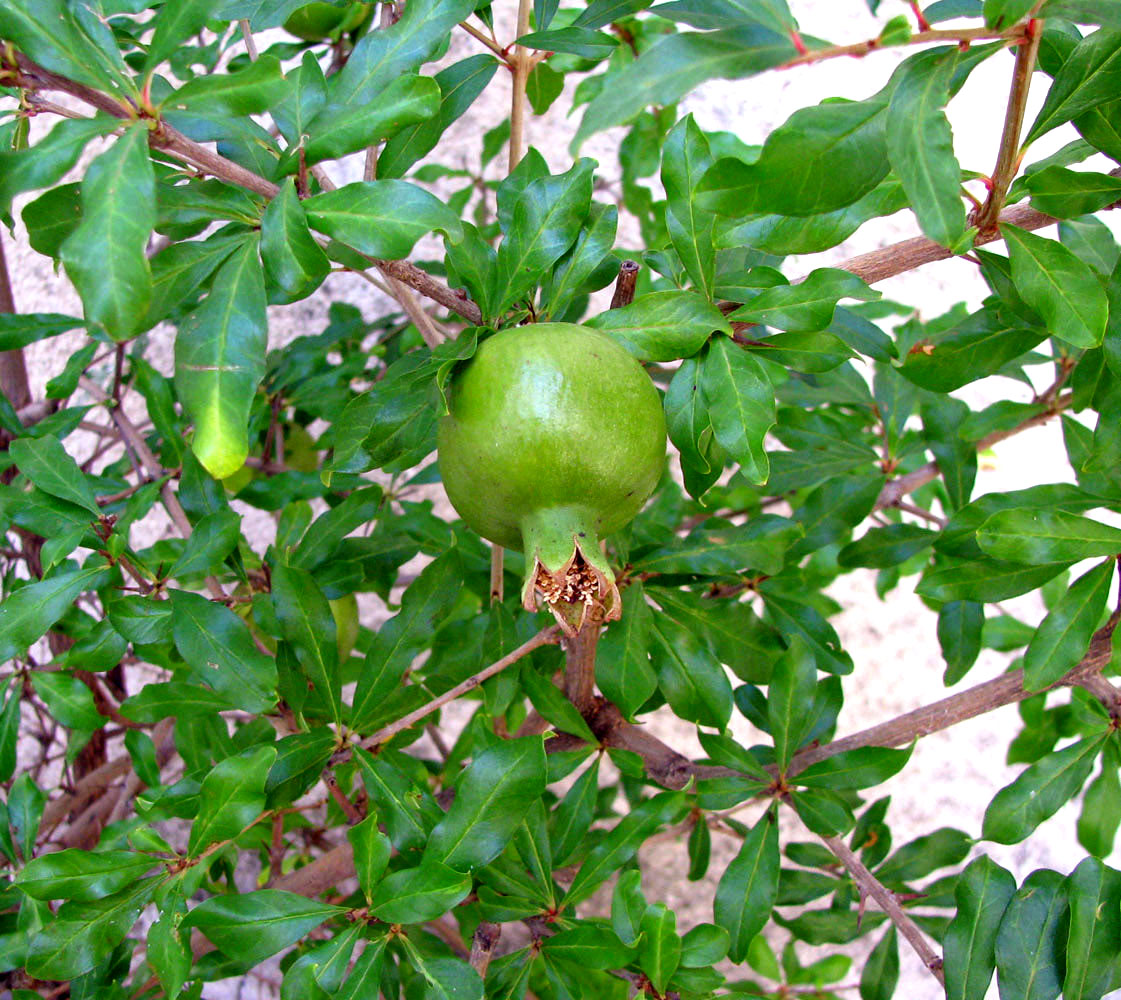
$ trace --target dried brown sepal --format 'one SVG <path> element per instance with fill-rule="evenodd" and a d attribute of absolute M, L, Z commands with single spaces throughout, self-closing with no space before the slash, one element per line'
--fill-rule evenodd
<path fill-rule="evenodd" d="M 621 603 L 617 587 L 612 577 L 606 575 L 586 560 L 578 543 L 571 559 L 556 572 L 551 572 L 536 558 L 531 588 L 527 588 L 525 606 L 532 611 L 542 602 L 546 604 L 565 633 L 570 637 L 575 636 L 591 615 L 593 620 L 618 620 L 621 614 Z"/>

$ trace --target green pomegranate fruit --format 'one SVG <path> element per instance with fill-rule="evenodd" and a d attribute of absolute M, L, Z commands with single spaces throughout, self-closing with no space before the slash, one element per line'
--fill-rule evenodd
<path fill-rule="evenodd" d="M 321 41 L 329 38 L 336 40 L 344 34 L 357 28 L 370 16 L 373 10 L 373 5 L 369 3 L 353 2 L 343 8 L 327 2 L 313 2 L 297 9 L 284 23 L 285 30 L 297 37 L 307 41 Z"/>
<path fill-rule="evenodd" d="M 659 394 L 638 362 L 606 334 L 585 327 L 560 323 L 530 325 L 505 330 L 484 341 L 473 358 L 456 373 L 449 388 L 449 413 L 441 419 L 438 431 L 439 468 L 451 503 L 469 526 L 499 546 L 525 551 L 527 568 L 522 604 L 533 611 L 539 594 L 568 633 L 577 631 L 592 607 L 606 619 L 619 617 L 620 603 L 614 576 L 601 549 L 600 538 L 626 525 L 639 511 L 658 483 L 665 461 L 666 429 Z"/>

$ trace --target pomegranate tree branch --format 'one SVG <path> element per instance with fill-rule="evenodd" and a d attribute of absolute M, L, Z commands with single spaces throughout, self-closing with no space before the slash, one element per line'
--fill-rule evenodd
<path fill-rule="evenodd" d="M 512 53 L 507 59 L 513 73 L 510 126 L 508 170 L 512 173 L 521 160 L 524 141 L 524 130 L 527 82 L 533 64 L 527 50 L 522 45 L 515 45 Z M 531 0 L 519 0 L 517 13 L 516 38 L 528 34 L 531 9 Z"/>
<path fill-rule="evenodd" d="M 150 145 L 217 178 L 270 199 L 280 191 L 276 184 L 190 139 L 164 121 L 157 121 L 149 137 Z M 55 90 L 71 94 L 97 109 L 123 120 L 134 120 L 139 116 L 137 110 L 93 89 L 42 68 L 22 54 L 16 54 L 20 77 L 19 84 L 30 89 Z M 450 309 L 471 323 L 480 324 L 483 318 L 478 307 L 410 262 L 401 260 L 384 260 L 366 257 L 386 274 Z"/>
<path fill-rule="evenodd" d="M 1005 197 L 1018 169 L 1021 159 L 1020 140 L 1030 86 L 1042 35 L 1043 22 L 1033 19 L 1027 22 L 1024 38 L 1018 48 L 997 162 L 992 175 L 988 198 L 973 220 L 981 233 L 996 233 L 996 225 Z"/>
<path fill-rule="evenodd" d="M 787 69 L 841 57 L 863 57 L 873 52 L 893 50 L 903 46 L 943 43 L 964 44 L 986 41 L 1013 40 L 1017 34 L 1017 30 L 995 32 L 987 28 L 959 29 L 936 29 L 926 28 L 915 33 L 902 43 L 885 46 L 878 37 L 846 45 L 831 46 L 804 52 L 780 65 L 777 69 Z"/>
<path fill-rule="evenodd" d="M 861 861 L 859 857 L 838 837 L 822 836 L 822 841 L 846 868 L 862 895 L 872 897 L 919 956 L 927 968 L 944 988 L 945 982 L 941 959 L 934 951 L 918 927 L 903 909 L 897 897 L 881 883 Z"/>

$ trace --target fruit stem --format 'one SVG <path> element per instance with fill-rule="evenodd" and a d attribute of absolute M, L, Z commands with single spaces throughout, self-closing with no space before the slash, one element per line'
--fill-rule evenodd
<path fill-rule="evenodd" d="M 565 693 L 568 698 L 581 713 L 586 716 L 595 709 L 595 674 L 596 650 L 602 625 L 595 614 L 589 616 L 575 636 L 569 639 L 565 645 L 566 662 L 565 679 Z"/>

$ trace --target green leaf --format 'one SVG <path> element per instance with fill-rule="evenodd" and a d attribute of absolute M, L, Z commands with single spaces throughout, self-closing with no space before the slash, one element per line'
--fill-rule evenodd
<path fill-rule="evenodd" d="M 858 540 L 848 544 L 838 553 L 838 564 L 845 568 L 866 567 L 881 569 L 897 566 L 930 547 L 937 537 L 937 533 L 913 524 L 901 523 L 870 529 Z"/>
<path fill-rule="evenodd" d="M 415 70 L 439 51 L 455 24 L 468 18 L 474 9 L 474 0 L 420 0 L 407 9 L 398 22 L 385 30 L 368 32 L 357 43 L 341 71 L 332 82 L 331 102 L 341 105 L 359 106 L 375 100 L 388 84 L 405 73 Z"/>
<path fill-rule="evenodd" d="M 834 789 L 859 789 L 881 784 L 901 770 L 910 758 L 913 747 L 906 749 L 893 749 L 885 747 L 865 747 L 839 753 L 813 764 L 796 774 L 791 780 L 798 785 Z"/>
<path fill-rule="evenodd" d="M 396 872 L 382 880 L 375 889 L 370 904 L 370 914 L 388 923 L 420 923 L 435 919 L 464 899 L 471 891 L 471 877 L 427 857 L 420 866 Z"/>
<path fill-rule="evenodd" d="M 781 772 L 785 772 L 786 767 L 806 736 L 813 721 L 809 709 L 816 695 L 817 669 L 813 655 L 803 641 L 797 637 L 792 640 L 786 653 L 775 663 L 768 688 L 767 713 L 771 735 L 774 741 L 776 762 Z"/>
<path fill-rule="evenodd" d="M 234 838 L 259 817 L 265 808 L 265 782 L 277 755 L 276 747 L 261 746 L 247 755 L 228 758 L 218 763 L 203 780 L 200 793 L 200 810 L 192 827 L 187 854 L 196 858 L 202 850 L 213 844 Z"/>
<path fill-rule="evenodd" d="M 18 741 L 21 718 L 22 685 L 17 677 L 13 677 L 9 684 L 7 697 L 0 715 L 0 781 L 8 782 L 12 778 L 17 762 Z M 0 816 L 0 831 L 6 824 Z M 0 832 L 0 839 L 4 835 Z"/>
<path fill-rule="evenodd" d="M 431 636 L 458 600 L 463 573 L 460 551 L 456 546 L 428 565 L 403 594 L 400 611 L 380 628 L 368 652 L 353 700 L 352 726 L 360 731 L 379 710 L 380 704 L 398 688 L 406 670 L 417 655 L 431 644 Z"/>
<path fill-rule="evenodd" d="M 269 204 L 262 217 L 261 236 L 261 256 L 268 282 L 281 293 L 279 301 L 292 302 L 307 297 L 320 285 L 330 270 L 330 260 L 309 233 L 307 218 L 293 183 L 284 182 L 279 193 Z"/>
<path fill-rule="evenodd" d="M 656 903 L 649 906 L 642 920 L 640 927 L 642 938 L 639 945 L 638 963 L 658 994 L 664 993 L 668 983 L 680 964 L 682 943 L 676 929 L 676 915 L 665 904 Z"/>
<path fill-rule="evenodd" d="M 163 912 L 158 920 L 153 923 L 148 930 L 146 956 L 148 962 L 152 967 L 166 995 L 173 1000 L 178 996 L 190 973 L 192 958 L 189 942 L 184 941 L 178 928 L 179 915 L 169 909 Z"/>
<path fill-rule="evenodd" d="M 980 652 L 985 620 L 983 605 L 972 601 L 951 601 L 944 605 L 939 613 L 937 632 L 939 642 L 946 665 L 943 682 L 948 686 L 957 683 L 975 662 Z"/>
<path fill-rule="evenodd" d="M 608 82 L 590 104 L 572 144 L 575 149 L 589 136 L 612 126 L 627 123 L 650 105 L 670 105 L 703 82 L 715 78 L 740 79 L 765 71 L 797 55 L 790 38 L 756 24 L 748 24 L 741 27 L 706 33 L 684 33 L 668 35 L 657 41 L 636 60 L 608 77 Z"/>
<path fill-rule="evenodd" d="M 995 954 L 1001 1000 L 1055 1000 L 1062 990 L 1065 962 L 1063 933 L 1068 910 L 1064 877 L 1055 871 L 1039 870 L 1030 874 L 1012 898 L 1000 923 L 995 944 Z"/>
<path fill-rule="evenodd" d="M 217 271 L 208 297 L 180 326 L 175 348 L 176 389 L 196 428 L 191 447 L 202 466 L 216 479 L 223 479 L 241 469 L 248 454 L 248 431 L 249 411 L 259 383 L 264 374 L 268 332 L 265 291 L 256 238 L 245 242 Z"/>
<path fill-rule="evenodd" d="M 965 600 L 982 603 L 999 601 L 1037 589 L 1067 567 L 1069 563 L 1045 563 L 1041 565 L 1029 565 L 990 558 L 973 561 L 953 560 L 943 564 L 937 564 L 926 572 L 915 590 L 920 596 L 942 602 Z"/>
<path fill-rule="evenodd" d="M 769 475 L 769 462 L 764 447 L 765 436 L 776 421 L 774 392 L 769 379 L 760 362 L 726 337 L 717 337 L 710 345 L 701 362 L 700 384 L 704 399 L 709 409 L 713 432 L 718 443 L 740 466 L 740 471 L 748 481 L 758 485 L 766 482 Z"/>
<path fill-rule="evenodd" d="M 984 552 L 996 558 L 1030 564 L 1072 562 L 1083 559 L 1109 557 L 1121 553 L 1121 529 L 1061 510 L 1019 508 L 996 512 L 984 522 L 977 533 L 977 540 Z"/>
<path fill-rule="evenodd" d="M 1059 751 L 1052 752 L 1026 769 L 1010 784 L 997 793 L 986 810 L 982 827 L 982 838 L 1006 844 L 1018 843 L 1074 796 L 1084 784 L 1103 746 L 1105 737 L 1099 735 L 1086 738 Z"/>
<path fill-rule="evenodd" d="M 431 118 L 401 129 L 387 141 L 377 159 L 377 176 L 381 178 L 401 177 L 411 167 L 436 147 L 441 137 L 451 124 L 460 118 L 491 81 L 499 65 L 498 61 L 488 54 L 477 54 L 455 63 L 435 75 L 435 81 L 440 90 L 440 103 L 438 112 Z"/>
<path fill-rule="evenodd" d="M 1121 965 L 1116 943 L 1121 936 L 1121 873 L 1106 866 L 1094 858 L 1085 858 L 1066 880 L 1065 890 L 1070 906 L 1070 925 L 1066 947 L 1066 969 L 1063 981 L 1063 996 L 1069 1000 L 1098 1000 L 1115 985 Z"/>
<path fill-rule="evenodd" d="M 861 1000 L 892 1000 L 899 978 L 899 952 L 895 928 L 891 926 L 869 955 L 862 972 L 859 987 Z"/>
<path fill-rule="evenodd" d="M 696 925 L 683 936 L 680 964 L 682 968 L 702 968 L 716 964 L 725 957 L 730 946 L 730 935 L 725 929 L 713 924 L 701 923 Z"/>
<path fill-rule="evenodd" d="M 691 115 L 687 115 L 667 136 L 662 147 L 662 164 L 661 179 L 666 192 L 666 223 L 671 242 L 696 288 L 710 301 L 714 295 L 716 257 L 713 243 L 714 215 L 699 208 L 695 194 L 701 178 L 713 162 L 708 140 Z"/>
<path fill-rule="evenodd" d="M 10 0 L 0 6 L 0 36 L 43 67 L 96 89 L 116 89 L 117 80 L 113 74 L 107 75 L 99 70 L 102 59 L 97 47 L 84 33 L 76 20 L 70 5 L 63 0 Z"/>
<path fill-rule="evenodd" d="M 943 110 L 950 97 L 952 81 L 959 64 L 959 51 L 953 47 L 933 49 L 908 60 L 893 89 L 887 113 L 886 130 L 888 161 L 901 181 L 924 234 L 942 246 L 953 248 L 960 242 L 966 228 L 966 213 L 961 194 L 961 170 L 954 152 L 951 126 Z"/>
<path fill-rule="evenodd" d="M 47 901 L 56 899 L 88 902 L 108 896 L 128 887 L 156 865 L 157 861 L 149 856 L 127 851 L 93 852 L 75 849 L 68 849 L 32 859 L 17 875 L 15 881 L 23 893 L 35 899 Z"/>
<path fill-rule="evenodd" d="M 279 60 L 272 54 L 263 54 L 260 58 L 236 71 L 219 74 L 197 76 L 172 93 L 163 103 L 166 111 L 180 111 L 191 108 L 204 109 L 209 113 L 235 117 L 265 112 L 279 103 L 287 87 Z"/>
<path fill-rule="evenodd" d="M 1030 193 L 1033 207 L 1046 214 L 1060 219 L 1071 219 L 1096 212 L 1121 199 L 1121 179 L 1107 174 L 1084 171 L 1074 171 L 1059 165 L 1054 165 L 1030 174 L 1025 179 L 1025 186 Z"/>
<path fill-rule="evenodd" d="M 428 839 L 429 831 L 436 823 L 434 814 L 444 817 L 432 800 L 414 785 L 395 767 L 380 755 L 376 758 L 359 748 L 356 753 L 363 779 L 371 800 L 375 803 L 386 826 L 387 835 L 399 851 L 424 847 Z"/>
<path fill-rule="evenodd" d="M 880 96 L 863 102 L 832 101 L 797 111 L 784 124 L 770 134 L 757 161 L 750 164 L 734 158 L 719 159 L 707 173 L 699 189 L 700 206 L 734 218 L 761 213 L 803 217 L 839 210 L 855 203 L 875 189 L 889 172 L 885 132 L 887 102 Z"/>
<path fill-rule="evenodd" d="M 660 827 L 670 822 L 679 815 L 685 800 L 680 792 L 662 792 L 632 808 L 588 854 L 572 882 L 564 899 L 565 907 L 571 907 L 591 896 L 602 882 L 633 858 L 644 841 Z"/>
<path fill-rule="evenodd" d="M 107 151 L 98 156 L 87 169 L 81 187 L 82 220 L 61 246 L 60 254 L 68 275 L 81 295 L 86 321 L 102 325 L 113 339 L 124 342 L 137 333 L 146 314 L 152 291 L 152 276 L 145 249 L 156 220 L 156 199 L 154 173 L 148 150 L 149 130 L 140 122 L 128 128 Z"/>
<path fill-rule="evenodd" d="M 518 39 L 519 44 L 532 48 L 570 54 L 597 61 L 604 59 L 610 56 L 618 46 L 618 41 L 604 32 L 574 25 L 570 27 L 530 33 Z"/>
<path fill-rule="evenodd" d="M 943 942 L 947 1000 L 978 1000 L 984 996 L 996 966 L 995 947 L 1001 920 L 1016 888 L 1013 876 L 986 856 L 980 856 L 962 872 L 955 890 L 956 913 L 946 930 Z"/>
<path fill-rule="evenodd" d="M 622 619 L 611 625 L 600 640 L 595 667 L 597 685 L 606 697 L 619 708 L 626 718 L 631 719 L 637 711 L 656 690 L 658 681 L 649 658 L 650 639 L 653 626 L 653 615 L 647 603 L 641 582 L 634 582 L 623 592 Z"/>
<path fill-rule="evenodd" d="M 626 306 L 604 312 L 588 321 L 587 325 L 605 331 L 640 361 L 670 361 L 696 354 L 715 331 L 731 334 L 731 328 L 727 319 L 719 309 L 696 292 L 677 290 L 648 292 Z"/>
<path fill-rule="evenodd" d="M 840 646 L 840 641 L 835 630 L 816 608 L 764 583 L 761 592 L 764 596 L 767 614 L 790 644 L 797 639 L 804 641 L 813 654 L 819 670 L 840 675 L 852 674 L 853 666 L 851 658 Z"/>
<path fill-rule="evenodd" d="M 1108 318 L 1108 305 L 1105 291 L 1092 270 L 1062 244 L 1039 237 L 1011 225 L 1003 224 L 1000 228 L 1010 252 L 1013 281 L 1023 300 L 1045 320 L 1048 330 L 1057 338 L 1076 347 L 1087 348 L 1097 347 L 1102 343 Z"/>
<path fill-rule="evenodd" d="M 141 723 L 154 723 L 164 718 L 180 716 L 187 718 L 200 715 L 213 716 L 219 712 L 231 710 L 234 706 L 223 696 L 199 686 L 182 682 L 173 681 L 164 683 L 149 683 L 122 704 L 121 711 L 125 717 Z"/>
<path fill-rule="evenodd" d="M 714 899 L 714 917 L 716 924 L 729 932 L 731 940 L 728 955 L 736 963 L 744 961 L 753 938 L 768 922 L 777 897 L 780 866 L 778 839 L 778 824 L 772 812 L 768 810 L 747 834 L 737 855 L 729 864 L 719 882 Z"/>
<path fill-rule="evenodd" d="M 0 350 L 6 351 L 19 349 L 84 325 L 83 319 L 50 313 L 38 314 L 0 314 Z"/>
<path fill-rule="evenodd" d="M 550 833 L 550 843 L 556 867 L 565 865 L 576 851 L 587 834 L 594 814 L 598 789 L 599 759 L 597 755 L 586 770 L 576 779 L 552 814 Z"/>
<path fill-rule="evenodd" d="M 167 576 L 182 578 L 195 574 L 205 574 L 220 566 L 236 547 L 241 535 L 241 517 L 230 508 L 222 508 L 200 518 L 186 542 L 180 557 L 167 572 Z"/>
<path fill-rule="evenodd" d="M 791 13 L 786 0 L 674 0 L 676 1 L 659 5 L 658 12 L 660 16 L 682 21 L 701 29 L 717 28 L 751 22 L 758 23 L 780 34 L 787 34 L 797 29 L 797 23 Z"/>
<path fill-rule="evenodd" d="M 112 582 L 113 572 L 104 566 L 92 566 L 86 568 L 57 573 L 45 579 L 22 587 L 8 595 L 0 605 L 0 660 L 7 660 L 22 653 L 42 636 L 68 611 L 79 594 L 88 590 L 97 590 Z"/>
<path fill-rule="evenodd" d="M 36 672 L 31 675 L 32 684 L 36 692 L 45 703 L 52 717 L 68 728 L 91 731 L 98 729 L 107 721 L 97 710 L 91 689 L 79 679 L 66 672 Z"/>
<path fill-rule="evenodd" d="M 877 877 L 886 884 L 903 885 L 921 878 L 940 868 L 958 864 L 969 854 L 974 840 L 961 831 L 950 828 L 942 828 L 930 834 L 916 839 L 898 849 L 876 870 Z"/>
<path fill-rule="evenodd" d="M 792 803 L 800 819 L 812 831 L 822 836 L 838 836 L 850 830 L 854 823 L 854 817 L 851 807 L 839 794 L 828 789 L 807 789 L 797 791 L 792 797 Z"/>
<path fill-rule="evenodd" d="M 1107 857 L 1112 851 L 1118 828 L 1121 824 L 1121 778 L 1119 774 L 1121 759 L 1116 741 L 1110 739 L 1104 748 L 1100 773 L 1088 786 L 1083 796 L 1081 813 L 1077 826 L 1078 842 L 1091 854 L 1097 857 Z"/>
<path fill-rule="evenodd" d="M 1108 559 L 1079 578 L 1051 609 L 1040 625 L 1027 648 L 1024 659 L 1024 688 L 1030 691 L 1042 690 L 1057 681 L 1080 661 L 1087 651 L 1093 634 L 1103 615 L 1113 579 L 1114 559 Z"/>
<path fill-rule="evenodd" d="M 577 736 L 593 747 L 598 743 L 597 739 L 573 703 L 566 698 L 549 679 L 538 673 L 528 661 L 524 661 L 520 673 L 522 686 L 535 710 L 560 731 Z"/>
<path fill-rule="evenodd" d="M 1091 34 L 1078 43 L 1057 74 L 1043 106 L 1024 141 L 1026 146 L 1044 134 L 1108 101 L 1115 100 L 1121 88 L 1121 33 L 1104 29 Z"/>
<path fill-rule="evenodd" d="M 166 4 L 159 8 L 151 23 L 155 26 L 140 73 L 141 77 L 147 77 L 152 70 L 173 55 L 182 44 L 202 29 L 212 15 L 216 0 L 181 0 L 176 3 Z"/>
<path fill-rule="evenodd" d="M 303 207 L 312 226 L 365 254 L 379 258 L 404 259 L 420 238 L 434 231 L 444 232 L 454 244 L 462 237 L 462 230 L 458 217 L 442 200 L 412 184 L 398 180 L 381 180 L 350 184 L 305 200 Z"/>
<path fill-rule="evenodd" d="M 432 958 L 422 955 L 415 947 L 408 949 L 419 970 L 428 983 L 428 990 L 424 996 L 433 1000 L 484 1000 L 484 986 L 483 981 L 476 970 L 460 959 L 445 957 Z"/>
<path fill-rule="evenodd" d="M 1035 0 L 985 0 L 984 7 L 985 26 L 995 30 L 1005 30 L 1019 22 L 1035 5 Z"/>
<path fill-rule="evenodd" d="M 198 595 L 176 590 L 170 590 L 174 640 L 179 653 L 194 670 L 195 676 L 235 705 L 248 712 L 265 712 L 275 704 L 277 677 L 275 660 L 259 651 L 245 622 L 229 609 Z"/>
<path fill-rule="evenodd" d="M 731 314 L 731 319 L 743 322 L 751 322 L 791 332 L 815 332 L 823 330 L 832 324 L 837 303 L 842 298 L 858 298 L 866 301 L 880 297 L 879 293 L 873 291 L 857 276 L 846 271 L 826 268 L 814 271 L 798 284 L 777 286 L 763 291 L 749 302 Z"/>
<path fill-rule="evenodd" d="M 602 273 L 601 268 L 615 244 L 618 220 L 618 209 L 613 205 L 603 205 L 593 202 L 583 228 L 572 247 L 562 256 L 555 266 L 550 280 L 544 288 L 542 296 L 546 317 L 560 316 L 588 283 Z"/>
<path fill-rule="evenodd" d="M 27 955 L 26 970 L 29 975 L 46 980 L 71 980 L 90 971 L 107 958 L 132 928 L 140 912 L 156 891 L 158 878 L 139 881 L 116 894 L 91 903 L 68 903 L 60 909 L 55 919 L 32 938 Z"/>
<path fill-rule="evenodd" d="M 578 924 L 542 940 L 542 952 L 553 958 L 559 958 L 571 961 L 590 969 L 602 970 L 623 968 L 633 960 L 633 950 L 622 942 L 615 932 L 604 927 Z"/>
<path fill-rule="evenodd" d="M 517 199 L 505 237 L 497 252 L 496 265 L 496 294 L 494 311 L 501 312 L 544 279 L 546 270 L 558 261 L 576 240 L 590 209 L 593 179 L 594 161 L 583 157 L 566 173 L 539 177 L 528 184 Z"/>
<path fill-rule="evenodd" d="M 332 906 L 289 892 L 273 889 L 265 889 L 247 893 L 210 897 L 191 910 L 181 924 L 181 929 L 197 928 L 221 951 L 244 965 L 254 965 L 294 943 L 329 918 L 346 912 L 344 907 Z"/>
<path fill-rule="evenodd" d="M 663 694 L 676 715 L 699 724 L 723 730 L 730 720 L 733 704 L 731 685 L 721 665 L 699 635 L 667 616 L 653 616 L 653 642 L 650 648 L 652 662 Z"/>
<path fill-rule="evenodd" d="M 433 78 L 407 74 L 394 80 L 374 99 L 364 104 L 327 104 L 306 127 L 310 140 L 304 145 L 304 163 L 313 164 L 355 153 L 378 141 L 397 135 L 403 127 L 429 124 L 440 112 L 440 90 Z M 282 175 L 297 171 L 300 160 L 298 146 L 291 148 L 282 156 L 277 169 Z"/>
<path fill-rule="evenodd" d="M 543 744 L 541 737 L 527 737 L 498 744 L 479 755 L 460 778 L 455 799 L 445 819 L 432 831 L 425 853 L 426 860 L 443 862 L 452 868 L 469 870 L 486 864 L 499 855 L 522 821 L 525 812 L 545 791 L 546 769 Z"/>

